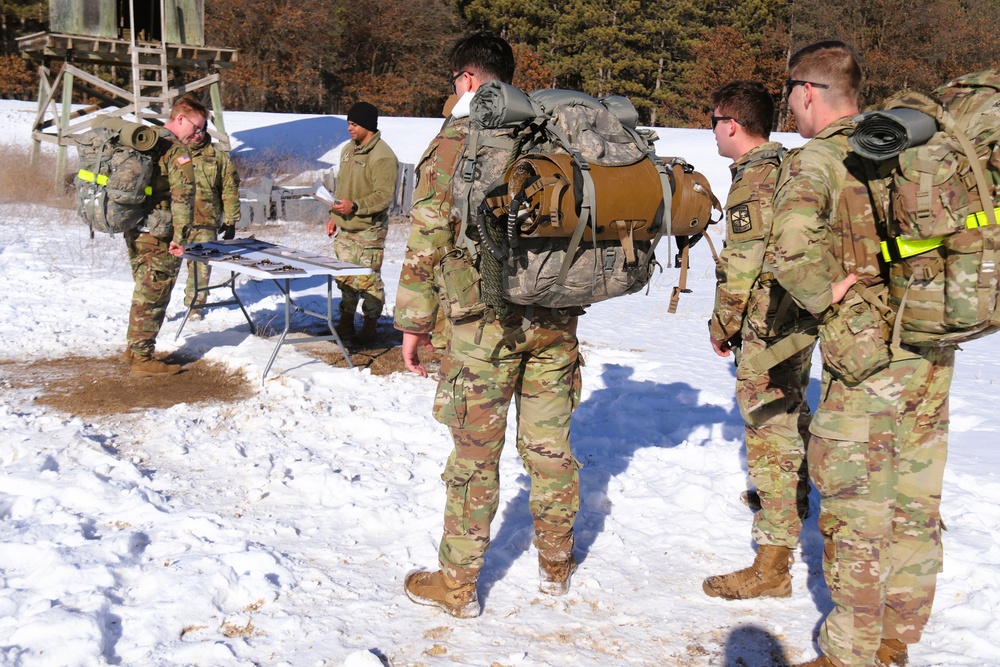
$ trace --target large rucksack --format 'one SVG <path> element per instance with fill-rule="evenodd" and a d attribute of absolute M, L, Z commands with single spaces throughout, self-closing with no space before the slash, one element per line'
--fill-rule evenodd
<path fill-rule="evenodd" d="M 160 137 L 154 128 L 137 123 L 132 123 L 106 115 L 96 123 L 93 129 L 76 137 L 80 166 L 75 181 L 78 213 L 91 230 L 91 236 L 95 230 L 113 234 L 127 231 L 138 225 L 148 211 L 147 199 L 152 193 L 151 183 L 154 170 L 154 158 L 151 153 Z"/>
<path fill-rule="evenodd" d="M 711 195 L 706 181 L 680 160 L 669 162 L 657 157 L 653 150 L 656 134 L 636 128 L 638 115 L 629 101 L 621 96 L 599 100 L 580 92 L 548 89 L 526 94 L 508 84 L 492 81 L 480 87 L 471 103 L 468 135 L 452 182 L 454 200 L 461 221 L 456 250 L 444 258 L 441 273 L 462 272 L 470 304 L 478 299 L 502 318 L 516 305 L 564 308 L 587 305 L 640 290 L 647 285 L 656 264 L 654 250 L 662 235 L 697 236 L 711 220 Z M 464 252 L 474 260 L 476 272 L 470 273 L 462 263 Z M 705 193 L 690 201 L 695 181 Z M 683 210 L 677 218 L 671 211 L 683 202 Z"/>
<path fill-rule="evenodd" d="M 882 244 L 883 257 L 889 264 L 890 303 L 897 309 L 892 333 L 894 342 L 926 347 L 955 345 L 1000 330 L 997 263 L 1000 258 L 1000 229 L 997 225 L 1000 172 L 1000 70 L 987 70 L 954 79 L 935 91 L 933 97 L 907 90 L 888 99 L 880 111 L 863 115 L 849 142 L 858 154 L 882 161 L 871 179 L 877 193 L 873 200 L 886 226 L 886 238 Z"/>

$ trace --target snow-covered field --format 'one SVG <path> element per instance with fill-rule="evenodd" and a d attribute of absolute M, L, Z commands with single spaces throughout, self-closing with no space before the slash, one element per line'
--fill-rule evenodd
<path fill-rule="evenodd" d="M 327 366 L 292 347 L 282 349 L 266 382 L 259 380 L 275 342 L 251 336 L 238 308 L 212 309 L 174 341 L 182 310 L 178 286 L 158 346 L 242 368 L 256 389 L 253 398 L 234 404 L 179 404 L 167 409 L 88 419 L 47 409 L 4 382 L 0 406 L 0 665 L 278 665 L 552 667 L 649 665 L 761 667 L 814 656 L 814 634 L 831 601 L 821 573 L 821 541 L 812 512 L 793 569 L 795 594 L 789 599 L 729 603 L 703 595 L 702 578 L 744 566 L 752 559 L 749 510 L 737 500 L 747 481 L 732 365 L 712 354 L 705 331 L 715 284 L 706 244 L 696 246 L 690 288 L 675 316 L 665 312 L 677 269 L 657 274 L 649 292 L 596 305 L 580 322 L 585 363 L 583 401 L 573 420 L 573 445 L 582 468 L 583 507 L 577 525 L 579 570 L 567 597 L 539 595 L 525 474 L 513 448 L 504 454 L 501 508 L 479 589 L 485 612 L 478 619 L 458 620 L 405 599 L 401 578 L 413 567 L 435 565 L 444 493 L 439 476 L 451 446 L 447 431 L 429 416 L 435 381 L 407 374 L 384 376 Z M 944 484 L 945 562 L 931 623 L 910 654 L 912 666 L 1000 665 L 1000 442 L 1000 401 L 991 395 L 1000 378 L 1000 356 L 993 337 L 963 346 L 952 393 L 950 458 Z M 72 212 L 26 203 L 0 205 L 0 361 L 114 355 L 123 344 L 132 284 L 120 237 L 89 239 Z M 347 130 L 344 118 L 226 113 L 236 152 L 295 149 L 321 169 L 334 161 Z M 728 191 L 729 174 L 709 131 L 660 129 L 659 154 L 683 156 L 707 174 L 719 195 Z M 383 135 L 404 162 L 416 162 L 441 120 L 384 118 Z M 262 239 L 332 254 L 332 244 L 321 230 L 287 222 L 254 231 Z M 0 102 L 0 144 L 28 145 L 34 104 Z M 257 321 L 282 313 L 282 296 L 268 283 L 243 282 L 239 290 Z M 407 231 L 393 228 L 384 269 L 390 315 Z M 321 304 L 324 287 L 316 283 L 299 298 Z M 789 146 L 802 143 L 798 136 L 780 136 Z"/>

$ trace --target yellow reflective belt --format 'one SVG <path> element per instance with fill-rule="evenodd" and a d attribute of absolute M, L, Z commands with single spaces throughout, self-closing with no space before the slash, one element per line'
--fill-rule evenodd
<path fill-rule="evenodd" d="M 897 237 L 880 243 L 882 255 L 885 261 L 889 262 L 914 256 L 929 251 L 942 245 L 944 240 L 941 237 L 923 240 L 906 240 Z"/>
<path fill-rule="evenodd" d="M 83 181 L 96 183 L 97 185 L 106 186 L 109 178 L 105 175 L 97 175 L 96 178 L 94 173 L 88 170 L 80 169 L 78 172 L 78 177 Z M 147 196 L 151 196 L 153 191 L 151 186 L 146 186 L 143 191 Z"/>
<path fill-rule="evenodd" d="M 966 220 L 966 227 L 969 229 L 973 229 L 986 226 L 990 223 L 985 212 L 976 212 L 976 213 L 969 215 Z M 1000 220 L 1000 207 L 994 209 L 995 216 Z"/>
<path fill-rule="evenodd" d="M 888 262 L 904 259 L 932 250 L 943 245 L 943 237 L 921 240 L 906 240 L 898 237 L 880 243 L 882 257 Z M 976 229 L 988 225 L 989 221 L 985 212 L 980 211 L 967 216 L 965 224 L 967 229 Z M 1000 206 L 994 210 L 996 216 L 1000 220 Z"/>

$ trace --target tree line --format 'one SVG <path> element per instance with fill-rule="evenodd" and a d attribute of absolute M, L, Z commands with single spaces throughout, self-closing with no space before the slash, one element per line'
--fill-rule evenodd
<path fill-rule="evenodd" d="M 226 108 L 246 111 L 344 113 L 357 100 L 371 101 L 387 116 L 438 116 L 450 91 L 446 54 L 457 37 L 481 29 L 499 34 L 513 44 L 519 68 L 515 84 L 527 90 L 545 87 L 579 89 L 596 96 L 620 94 L 632 99 L 644 124 L 687 127 L 706 127 L 710 91 L 734 79 L 755 79 L 764 82 L 780 102 L 786 60 L 796 48 L 818 39 L 840 39 L 856 46 L 865 66 L 864 102 L 871 104 L 904 87 L 928 90 L 960 74 L 1000 64 L 1000 0 L 717 0 L 712 3 L 681 0 L 205 0 L 206 44 L 240 49 L 238 62 L 223 74 L 223 100 Z M 13 39 L 46 26 L 48 3 L 35 0 L 0 0 L 3 51 L 0 55 L 0 96 L 27 99 L 37 96 L 35 75 L 17 55 Z M 780 114 L 776 129 L 790 129 L 786 113 Z"/>

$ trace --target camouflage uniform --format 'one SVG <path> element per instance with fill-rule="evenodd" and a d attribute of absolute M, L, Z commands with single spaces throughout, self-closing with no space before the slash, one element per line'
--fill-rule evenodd
<path fill-rule="evenodd" d="M 796 548 L 802 524 L 797 508 L 797 499 L 808 494 L 804 439 L 808 439 L 809 410 L 805 394 L 814 344 L 764 372 L 757 371 L 748 362 L 774 343 L 799 315 L 798 309 L 792 305 L 779 323 L 774 320 L 784 293 L 773 278 L 774 246 L 771 230 L 773 196 L 781 147 L 777 142 L 767 142 L 752 150 L 730 165 L 734 180 L 726 203 L 727 217 L 726 245 L 719 258 L 715 307 L 710 325 L 712 339 L 732 342 L 737 351 L 736 398 L 745 423 L 748 470 L 761 498 L 761 510 L 754 515 L 752 536 L 758 544 Z"/>
<path fill-rule="evenodd" d="M 216 241 L 220 224 L 235 226 L 241 219 L 239 196 L 240 179 L 229 153 L 219 148 L 206 135 L 206 143 L 188 146 L 194 166 L 196 191 L 195 196 L 193 225 L 188 237 L 188 243 L 196 243 Z M 194 296 L 196 272 L 198 287 L 203 288 L 208 286 L 212 268 L 206 262 L 195 262 L 188 260 L 187 265 L 187 278 L 184 305 L 190 306 Z M 198 305 L 205 302 L 207 294 L 203 292 L 198 295 Z"/>
<path fill-rule="evenodd" d="M 535 543 L 540 557 L 551 562 L 567 562 L 573 554 L 573 525 L 579 506 L 578 464 L 572 454 L 569 440 L 571 415 L 579 402 L 580 378 L 576 312 L 518 308 L 514 317 L 504 322 L 482 318 L 452 323 L 448 347 L 441 364 L 434 408 L 434 418 L 449 427 L 455 444 L 442 476 L 446 484 L 444 530 L 439 552 L 440 567 L 447 577 L 461 584 L 476 582 L 490 541 L 490 524 L 498 509 L 499 493 L 498 466 L 504 442 L 510 400 L 514 399 L 518 416 L 516 447 L 532 480 L 529 504 L 534 519 Z M 437 324 L 439 303 L 433 281 L 435 266 L 447 249 L 454 247 L 459 225 L 452 217 L 451 182 L 467 131 L 467 120 L 448 122 L 424 154 L 417 169 L 418 180 L 411 215 L 412 227 L 400 280 L 395 311 L 395 328 L 412 333 L 431 333 Z"/>
<path fill-rule="evenodd" d="M 820 529 L 824 537 L 824 572 L 834 605 L 820 629 L 819 644 L 825 656 L 838 666 L 871 667 L 882 637 L 910 644 L 918 641 L 929 616 L 942 560 L 940 505 L 944 464 L 947 451 L 947 406 L 954 359 L 954 349 L 920 351 L 892 347 L 890 364 L 859 383 L 848 384 L 830 367 L 839 361 L 824 356 L 822 399 L 810 426 L 809 472 L 821 495 Z M 868 191 L 860 158 L 848 152 L 847 137 L 853 127 L 847 118 L 829 125 L 799 151 L 790 154 L 784 161 L 774 202 L 777 278 L 801 306 L 816 315 L 833 315 L 831 284 L 854 272 L 867 287 L 877 290 L 885 281 L 887 272 L 879 257 L 879 237 Z"/>
<path fill-rule="evenodd" d="M 355 202 L 358 210 L 346 216 L 330 213 L 339 230 L 334 240 L 335 253 L 338 259 L 373 269 L 370 275 L 339 277 L 335 279 L 342 294 L 341 311 L 354 314 L 359 299 L 363 299 L 362 311 L 366 318 L 377 319 L 381 315 L 385 299 L 384 288 L 380 272 L 383 261 L 388 221 L 388 210 L 393 201 L 398 173 L 398 161 L 392 150 L 381 138 L 380 132 L 376 132 L 360 147 L 350 140 L 343 149 L 334 197 Z"/>
<path fill-rule="evenodd" d="M 159 128 L 160 138 L 154 150 L 156 157 L 152 182 L 152 207 L 140 225 L 124 234 L 135 285 L 127 330 L 127 345 L 137 358 L 149 358 L 153 353 L 156 337 L 162 325 L 171 294 L 181 263 L 181 259 L 168 253 L 169 242 L 173 241 L 181 245 L 186 244 L 191 224 L 195 189 L 191 157 L 186 147 L 167 129 Z"/>

